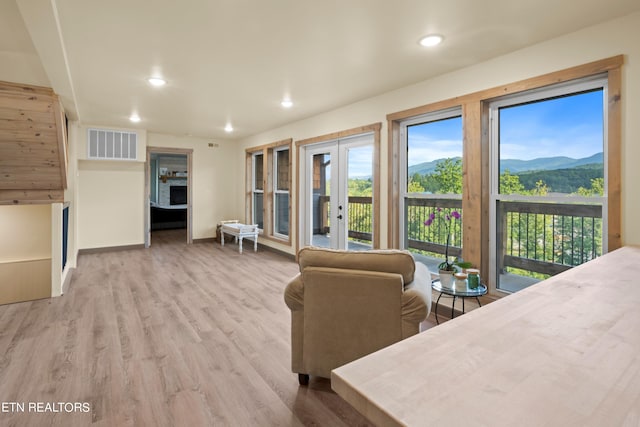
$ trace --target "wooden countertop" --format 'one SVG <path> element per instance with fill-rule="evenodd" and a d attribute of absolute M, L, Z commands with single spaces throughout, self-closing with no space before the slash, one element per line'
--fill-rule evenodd
<path fill-rule="evenodd" d="M 332 372 L 332 386 L 336 392 L 377 425 L 440 426 L 592 426 L 640 425 L 640 247 L 625 247 L 535 285 L 339 368 Z"/>

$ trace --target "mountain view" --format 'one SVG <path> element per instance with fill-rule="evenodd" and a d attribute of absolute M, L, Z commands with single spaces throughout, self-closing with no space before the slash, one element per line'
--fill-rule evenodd
<path fill-rule="evenodd" d="M 576 159 L 564 156 L 540 158 L 530 160 L 508 159 L 502 160 L 500 165 L 501 185 L 501 191 L 514 192 L 522 194 L 533 192 L 540 195 L 540 191 L 566 194 L 577 193 L 585 195 L 590 191 L 598 193 L 603 177 L 603 152 L 588 157 Z M 407 172 L 414 186 L 411 191 L 420 192 L 447 192 L 460 193 L 462 184 L 462 178 L 461 157 L 440 159 L 410 166 Z M 447 184 L 446 180 L 452 181 Z"/>
<path fill-rule="evenodd" d="M 598 165 L 599 169 L 603 163 L 603 153 L 601 152 L 588 157 L 577 159 L 561 156 L 556 157 L 540 158 L 529 160 L 507 159 L 502 160 L 500 166 L 500 174 L 508 170 L 512 173 L 516 173 L 534 171 L 550 170 L 569 169 L 587 165 Z M 433 161 L 420 163 L 415 165 L 409 166 L 408 173 L 410 175 L 417 173 L 421 175 L 426 175 L 434 172 L 437 164 L 446 159 L 438 159 Z M 452 159 L 455 160 L 461 159 L 458 157 Z"/>

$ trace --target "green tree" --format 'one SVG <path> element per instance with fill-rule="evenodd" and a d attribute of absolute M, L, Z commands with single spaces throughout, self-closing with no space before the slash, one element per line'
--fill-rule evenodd
<path fill-rule="evenodd" d="M 407 192 L 410 193 L 421 193 L 425 192 L 425 189 L 422 184 L 423 178 L 423 176 L 416 172 L 410 178 L 409 176 L 409 180 L 407 188 Z"/>
<path fill-rule="evenodd" d="M 447 158 L 436 165 L 433 177 L 438 186 L 437 193 L 446 194 L 462 194 L 462 159 Z"/>
<path fill-rule="evenodd" d="M 419 182 L 415 181 L 410 181 L 408 187 L 407 191 L 410 193 L 421 193 L 425 192 L 425 190 Z"/>
<path fill-rule="evenodd" d="M 500 176 L 500 185 L 499 189 L 501 194 L 525 194 L 525 188 L 521 183 L 518 175 L 511 175 L 510 171 L 507 168 Z"/>
<path fill-rule="evenodd" d="M 593 196 L 597 195 L 601 196 L 604 195 L 604 178 L 595 178 L 591 180 L 591 188 L 588 189 L 583 187 L 578 188 L 576 194 L 583 196 Z"/>
<path fill-rule="evenodd" d="M 549 190 L 548 186 L 542 180 L 538 180 L 535 185 L 535 188 L 530 192 L 532 196 L 533 195 L 540 196 L 544 196 L 548 194 Z"/>
<path fill-rule="evenodd" d="M 348 180 L 348 192 L 349 196 L 366 196 L 370 197 L 372 194 L 372 183 L 371 179 L 353 178 Z"/>
<path fill-rule="evenodd" d="M 371 200 L 367 203 L 360 200 L 356 201 L 351 199 L 353 197 L 363 197 L 372 198 L 372 181 L 370 178 L 366 179 L 362 178 L 350 178 L 348 181 L 348 191 L 349 199 L 348 212 L 349 230 L 361 233 L 372 233 L 372 209 Z M 360 241 L 369 241 L 356 239 Z"/>

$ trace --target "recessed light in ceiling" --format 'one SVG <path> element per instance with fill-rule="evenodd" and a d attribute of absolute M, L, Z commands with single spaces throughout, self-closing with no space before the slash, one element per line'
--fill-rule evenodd
<path fill-rule="evenodd" d="M 167 83 L 166 80 L 159 77 L 149 77 L 148 79 L 147 77 L 147 82 L 153 86 L 158 87 L 163 86 Z"/>
<path fill-rule="evenodd" d="M 141 118 L 135 113 L 131 115 L 129 119 L 130 121 L 136 123 L 141 121 Z"/>
<path fill-rule="evenodd" d="M 232 125 L 229 123 L 227 123 L 224 129 L 225 131 L 225 132 L 229 133 L 233 131 L 234 130 Z"/>
<path fill-rule="evenodd" d="M 281 105 L 284 108 L 291 108 L 293 105 L 293 103 L 290 98 L 286 98 L 282 100 Z"/>
<path fill-rule="evenodd" d="M 443 36 L 436 34 L 430 34 L 420 39 L 419 42 L 420 45 L 426 47 L 430 47 L 435 46 L 439 44 L 443 41 Z"/>

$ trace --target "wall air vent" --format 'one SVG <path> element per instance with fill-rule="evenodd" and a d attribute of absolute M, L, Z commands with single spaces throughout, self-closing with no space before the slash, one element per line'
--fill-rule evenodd
<path fill-rule="evenodd" d="M 137 134 L 134 132 L 127 132 L 114 130 L 96 129 L 89 129 L 88 134 L 87 155 L 88 159 L 125 160 L 137 160 Z"/>

